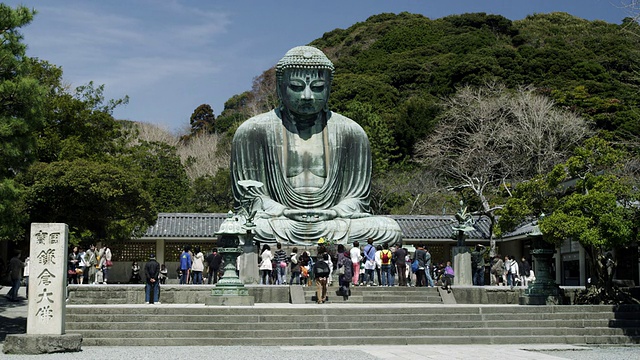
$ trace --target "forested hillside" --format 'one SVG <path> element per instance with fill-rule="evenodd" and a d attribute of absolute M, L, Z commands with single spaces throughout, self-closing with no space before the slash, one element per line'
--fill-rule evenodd
<path fill-rule="evenodd" d="M 433 20 L 418 14 L 378 14 L 347 29 L 334 29 L 310 44 L 323 50 L 335 63 L 336 73 L 330 101 L 332 110 L 343 113 L 359 122 L 369 134 L 374 152 L 376 183 L 373 190 L 373 207 L 381 213 L 414 213 L 439 212 L 448 199 L 441 195 L 446 184 L 459 185 L 456 180 L 432 168 L 416 165 L 418 143 L 433 134 L 437 126 L 448 121 L 446 101 L 464 87 L 483 88 L 497 84 L 508 92 L 524 87 L 549 100 L 555 109 L 581 117 L 587 128 L 616 140 L 635 140 L 640 132 L 640 26 L 629 18 L 618 24 L 584 20 L 565 13 L 537 14 L 514 22 L 501 16 L 481 13 L 457 15 Z M 274 107 L 273 95 L 264 90 L 273 88 L 272 68 L 256 78 L 253 89 L 230 99 L 218 119 L 219 130 L 234 129 L 233 122 Z M 386 175 L 393 167 L 394 177 L 387 180 Z"/>
<path fill-rule="evenodd" d="M 323 50 L 335 63 L 336 71 L 329 107 L 359 122 L 370 137 L 374 159 L 374 177 L 371 194 L 373 211 L 383 214 L 454 214 L 461 196 L 474 211 L 495 218 L 495 210 L 514 194 L 516 184 L 546 173 L 565 161 L 588 139 L 598 135 L 624 151 L 622 167 L 631 179 L 638 179 L 637 140 L 640 133 L 640 26 L 629 18 L 620 24 L 583 20 L 564 13 L 536 14 L 515 22 L 498 15 L 466 14 L 433 19 L 414 14 L 379 14 L 348 28 L 331 30 L 310 44 Z M 62 69 L 44 60 L 26 58 L 19 29 L 35 19 L 29 8 L 0 6 L 0 21 L 3 27 L 0 66 L 0 135 L 3 139 L 0 178 L 0 238 L 21 240 L 30 222 L 67 222 L 75 243 L 99 239 L 116 240 L 144 230 L 155 221 L 157 212 L 227 212 L 232 206 L 228 163 L 230 140 L 237 126 L 248 118 L 277 106 L 274 68 L 256 75 L 252 89 L 230 98 L 217 118 L 208 104 L 202 104 L 192 114 L 189 134 L 170 135 L 148 124 L 115 120 L 111 111 L 128 99 L 105 101 L 102 86 L 86 85 L 71 90 L 64 84 Z"/>
<path fill-rule="evenodd" d="M 509 87 L 533 85 L 560 105 L 571 109 L 588 118 L 597 128 L 614 131 L 622 137 L 640 130 L 639 115 L 637 111 L 640 74 L 640 28 L 631 20 L 618 24 L 583 20 L 564 13 L 536 14 L 519 21 L 512 21 L 501 16 L 481 13 L 458 15 L 433 20 L 420 15 L 403 13 L 376 15 L 347 29 L 338 29 L 328 32 L 310 44 L 324 50 L 336 65 L 336 74 L 331 99 L 332 109 L 344 113 L 352 102 L 367 103 L 393 127 L 398 150 L 403 156 L 411 156 L 414 143 L 430 131 L 438 112 L 438 103 L 441 97 L 453 94 L 462 85 L 482 85 L 488 80 L 497 80 Z M 219 121 L 223 121 L 240 107 L 237 97 L 230 100 Z M 243 96 L 249 99 L 254 93 L 250 92 Z"/>

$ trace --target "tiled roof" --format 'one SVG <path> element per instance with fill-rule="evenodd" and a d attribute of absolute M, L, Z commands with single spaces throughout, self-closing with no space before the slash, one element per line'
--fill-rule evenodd
<path fill-rule="evenodd" d="M 452 226 L 458 224 L 453 215 L 440 216 L 436 215 L 392 215 L 388 217 L 395 219 L 400 226 L 405 240 L 442 240 L 449 239 L 453 240 L 453 231 Z M 490 222 L 485 216 L 480 219 L 476 219 L 476 223 L 472 226 L 476 229 L 467 233 L 467 239 L 489 239 L 489 228 Z"/>
<path fill-rule="evenodd" d="M 219 230 L 222 223 L 227 217 L 227 213 L 159 213 L 157 221 L 155 225 L 149 228 L 142 238 L 214 238 L 214 233 Z"/>
<path fill-rule="evenodd" d="M 507 238 L 514 238 L 518 237 L 519 238 L 528 236 L 531 232 L 535 230 L 540 230 L 532 223 L 526 223 L 521 225 L 513 231 L 512 232 L 504 233 L 502 237 L 506 239 Z"/>
<path fill-rule="evenodd" d="M 227 217 L 227 213 L 160 213 L 155 225 L 149 228 L 142 238 L 212 238 L 219 229 L 221 224 Z M 453 241 L 452 236 L 453 232 L 452 227 L 456 222 L 453 216 L 413 215 L 390 215 L 389 217 L 397 221 L 403 233 L 403 240 L 449 240 Z M 489 239 L 489 220 L 484 216 L 473 226 L 477 229 L 467 234 L 469 240 Z"/>

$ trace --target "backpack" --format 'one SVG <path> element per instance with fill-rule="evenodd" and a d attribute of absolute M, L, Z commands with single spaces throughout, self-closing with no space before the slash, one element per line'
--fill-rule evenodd
<path fill-rule="evenodd" d="M 353 263 L 349 257 L 345 257 L 343 263 L 342 262 L 342 266 L 344 269 L 344 278 L 349 279 L 351 279 L 353 276 Z"/>
<path fill-rule="evenodd" d="M 329 265 L 324 261 L 318 261 L 315 266 L 315 276 L 318 277 L 328 277 L 330 273 Z"/>
<path fill-rule="evenodd" d="M 388 250 L 383 250 L 381 253 L 381 260 L 384 265 L 388 264 L 390 260 L 389 252 L 391 252 Z"/>
<path fill-rule="evenodd" d="M 415 273 L 419 270 L 419 264 L 417 259 L 416 259 L 412 262 L 411 266 L 411 270 L 414 274 Z"/>

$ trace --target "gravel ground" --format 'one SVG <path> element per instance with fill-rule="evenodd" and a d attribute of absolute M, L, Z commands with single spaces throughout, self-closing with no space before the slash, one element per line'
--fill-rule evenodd
<path fill-rule="evenodd" d="M 620 347 L 596 347 L 552 345 L 511 345 L 507 346 L 493 345 L 475 345 L 449 346 L 442 345 L 410 346 L 346 346 L 341 351 L 334 347 L 313 346 L 308 347 L 282 346 L 230 346 L 140 347 L 84 347 L 81 353 L 67 353 L 36 355 L 14 355 L 0 354 L 0 359 L 24 359 L 67 360 L 71 358 L 80 358 L 100 360 L 124 359 L 128 360 L 151 359 L 157 360 L 197 358 L 212 358 L 230 360 L 249 360 L 253 359 L 266 360 L 276 359 L 293 360 L 370 360 L 375 358 L 382 359 L 444 359 L 451 360 L 456 359 L 493 360 L 501 358 L 535 360 L 569 359 L 590 360 L 602 359 L 609 360 L 628 360 L 640 358 L 640 346 Z"/>
<path fill-rule="evenodd" d="M 371 360 L 372 356 L 364 352 L 356 350 L 319 350 L 313 347 L 308 350 L 296 349 L 284 349 L 280 347 L 266 346 L 262 347 L 246 346 L 200 346 L 196 347 L 190 346 L 183 347 L 83 347 L 82 353 L 66 353 L 39 355 L 14 355 L 0 354 L 1 359 L 28 359 L 33 358 L 51 360 L 65 360 L 81 358 L 94 360 L 110 360 L 117 359 L 130 360 L 155 359 L 159 360 L 172 359 L 205 359 L 246 360 L 252 359 L 269 360 L 283 359 L 290 360 L 343 360 Z"/>
<path fill-rule="evenodd" d="M 575 350 L 543 351 L 535 351 L 537 352 L 566 359 L 585 360 L 625 360 L 640 359 L 640 346 L 630 346 L 628 347 L 598 347 L 586 348 L 583 350 Z"/>

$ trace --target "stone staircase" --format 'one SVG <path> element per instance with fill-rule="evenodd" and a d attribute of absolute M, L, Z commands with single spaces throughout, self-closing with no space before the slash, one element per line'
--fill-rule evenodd
<path fill-rule="evenodd" d="M 590 306 L 442 305 L 418 303 L 408 304 L 389 303 L 369 304 L 257 304 L 251 307 L 222 307 L 187 304 L 163 305 L 67 305 L 66 333 L 82 333 L 85 346 L 176 346 L 199 345 L 358 345 L 367 344 L 390 345 L 417 344 L 640 344 L 640 306 Z M 364 294 L 360 296 L 374 298 L 387 295 Z"/>
<path fill-rule="evenodd" d="M 351 296 L 345 301 L 342 296 L 337 294 L 338 286 L 330 286 L 328 289 L 328 303 L 356 303 L 379 304 L 385 303 L 396 304 L 418 303 L 433 304 L 442 304 L 442 300 L 437 288 L 415 287 L 384 287 L 350 286 Z M 305 302 L 310 304 L 315 302 L 316 290 L 315 286 L 304 287 Z"/>

